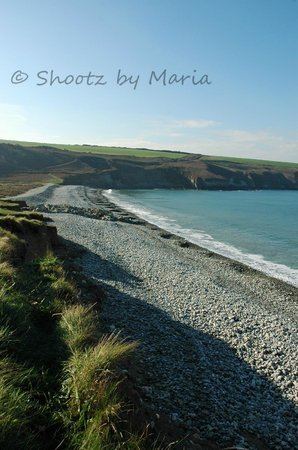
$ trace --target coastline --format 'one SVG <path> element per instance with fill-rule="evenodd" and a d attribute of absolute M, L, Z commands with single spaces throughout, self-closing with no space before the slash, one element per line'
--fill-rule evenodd
<path fill-rule="evenodd" d="M 85 192 L 89 189 L 96 193 L 93 199 L 87 199 L 91 201 L 91 205 L 83 204 L 83 209 L 89 206 L 95 208 L 99 206 L 105 212 L 113 211 L 114 215 L 119 218 L 120 212 L 120 221 L 125 220 L 136 223 L 143 222 L 148 228 L 159 230 L 167 235 L 167 239 L 173 239 L 179 241 L 183 247 L 195 248 L 202 252 L 213 256 L 228 262 L 230 261 L 237 270 L 247 273 L 251 272 L 252 275 L 264 277 L 269 279 L 276 284 L 276 287 L 289 286 L 294 288 L 298 288 L 298 279 L 290 280 L 281 276 L 279 277 L 271 274 L 246 262 L 204 246 L 198 243 L 194 242 L 188 237 L 183 236 L 168 228 L 160 225 L 155 222 L 151 221 L 136 213 L 110 198 L 111 197 L 105 193 L 109 190 L 90 188 L 84 186 L 80 186 Z M 24 199 L 35 206 L 40 206 L 44 200 L 44 195 L 47 191 L 51 194 L 59 185 L 49 183 L 42 186 L 30 190 L 16 196 L 6 197 L 11 199 L 15 198 Z M 283 267 L 294 271 L 296 270 L 282 264 L 272 263 L 273 265 Z M 51 205 L 61 204 L 60 199 L 57 203 L 51 199 Z M 40 211 L 46 212 L 45 208 L 40 208 Z M 240 250 L 234 249 L 244 256 Z M 85 214 L 84 211 L 80 211 L 79 214 Z M 72 206 L 76 208 L 75 201 Z M 271 263 L 270 261 L 262 260 L 265 262 Z M 59 210 L 63 213 L 63 208 Z M 66 210 L 66 202 L 64 205 Z M 117 214 L 115 213 L 118 208 Z M 76 188 L 77 186 L 72 186 Z M 66 200 L 66 195 L 64 199 Z"/>
<path fill-rule="evenodd" d="M 177 224 L 173 225 L 171 220 L 161 216 L 157 215 L 144 207 L 136 207 L 134 204 L 122 199 L 120 195 L 114 194 L 112 190 L 102 190 L 101 193 L 106 199 L 134 216 L 171 234 L 181 238 L 193 245 L 207 250 L 213 253 L 217 254 L 262 273 L 271 278 L 278 279 L 298 288 L 298 270 L 281 263 L 277 263 L 266 259 L 263 255 L 246 253 L 229 244 L 215 240 L 212 236 L 203 231 L 199 231 L 183 228 Z"/>
<path fill-rule="evenodd" d="M 84 252 L 79 261 L 83 272 L 104 287 L 109 295 L 103 306 L 103 318 L 108 328 L 140 342 L 138 356 L 144 370 L 137 378 L 147 402 L 157 414 L 167 414 L 176 425 L 192 435 L 197 434 L 202 438 L 215 440 L 221 445 L 231 444 L 250 448 L 248 432 L 270 447 L 288 449 L 293 448 L 295 431 L 295 387 L 294 383 L 296 346 L 293 339 L 297 330 L 297 288 L 230 259 L 207 250 L 140 219 L 108 201 L 99 191 L 80 186 L 59 186 L 26 198 L 32 205 L 49 204 L 48 212 L 62 237 L 81 246 Z"/>

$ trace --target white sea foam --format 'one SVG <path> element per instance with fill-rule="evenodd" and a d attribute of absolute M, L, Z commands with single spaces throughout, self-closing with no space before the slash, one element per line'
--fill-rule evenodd
<path fill-rule="evenodd" d="M 143 219 L 152 224 L 162 228 L 165 230 L 184 238 L 190 242 L 198 245 L 223 256 L 227 257 L 245 264 L 270 276 L 280 279 L 294 286 L 298 287 L 298 270 L 290 268 L 285 265 L 272 262 L 267 260 L 260 254 L 247 254 L 236 248 L 230 245 L 214 240 L 212 236 L 202 230 L 184 228 L 180 226 L 175 220 L 159 215 L 143 206 L 137 202 L 128 201 L 119 194 L 111 189 L 102 192 L 108 199 L 119 206 Z"/>

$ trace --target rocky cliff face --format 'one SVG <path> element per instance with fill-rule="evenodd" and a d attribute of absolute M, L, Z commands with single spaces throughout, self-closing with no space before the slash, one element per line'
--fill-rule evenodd
<path fill-rule="evenodd" d="M 106 189 L 110 188 L 119 189 L 146 189 L 157 188 L 225 190 L 260 189 L 298 189 L 298 170 L 297 165 L 282 165 L 271 163 L 236 162 L 225 160 L 209 160 L 200 155 L 188 155 L 180 159 L 123 157 L 107 155 L 97 155 L 85 153 L 76 153 L 45 147 L 26 148 L 9 144 L 0 144 L 0 179 L 35 174 L 52 174 L 62 179 L 64 184 L 81 184 Z"/>
<path fill-rule="evenodd" d="M 64 182 L 68 184 L 85 184 L 106 189 L 110 188 L 119 189 L 140 189 L 163 188 L 185 189 L 230 190 L 269 189 L 298 189 L 298 170 L 288 169 L 279 170 L 272 167 L 250 167 L 238 165 L 229 167 L 223 167 L 215 163 L 207 163 L 199 158 L 192 158 L 169 162 L 141 163 L 118 160 L 111 162 L 110 167 L 103 170 L 97 170 L 91 174 L 74 174 L 66 177 Z"/>

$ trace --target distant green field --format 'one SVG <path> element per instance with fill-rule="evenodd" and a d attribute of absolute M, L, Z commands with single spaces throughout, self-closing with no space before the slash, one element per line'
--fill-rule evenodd
<path fill-rule="evenodd" d="M 91 145 L 78 145 L 58 144 L 42 143 L 30 142 L 18 141 L 4 140 L 0 140 L 0 142 L 5 143 L 15 144 L 29 147 L 36 146 L 47 146 L 63 150 L 67 150 L 77 152 L 82 152 L 98 154 L 112 155 L 133 156 L 135 157 L 156 158 L 160 157 L 165 158 L 175 159 L 184 157 L 187 154 L 180 152 L 173 152 L 134 148 L 120 147 L 95 146 Z"/>
<path fill-rule="evenodd" d="M 136 148 L 99 146 L 93 145 L 79 145 L 57 144 L 46 143 L 30 142 L 7 140 L 0 140 L 0 143 L 7 143 L 30 147 L 47 146 L 63 150 L 96 154 L 122 156 L 128 156 L 148 158 L 157 158 L 159 157 L 173 159 L 178 159 L 189 155 L 185 152 L 178 152 Z M 204 155 L 201 159 L 207 161 L 215 161 L 223 165 L 228 165 L 231 163 L 261 166 L 269 166 L 282 169 L 285 168 L 298 168 L 298 163 L 290 162 L 283 162 L 266 160 L 235 157 L 215 156 Z"/>
<path fill-rule="evenodd" d="M 232 157 L 218 156 L 203 156 L 201 160 L 212 161 L 210 160 L 215 161 L 219 163 L 228 164 L 232 162 L 233 163 L 250 165 L 263 166 L 272 166 L 276 168 L 298 168 L 298 163 L 290 162 L 274 161 L 257 159 L 243 158 Z"/>

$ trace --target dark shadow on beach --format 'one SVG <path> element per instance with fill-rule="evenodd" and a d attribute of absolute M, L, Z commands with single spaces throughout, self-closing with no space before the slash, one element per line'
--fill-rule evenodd
<path fill-rule="evenodd" d="M 136 353 L 136 359 L 143 372 L 139 374 L 142 385 L 148 388 L 145 394 L 148 402 L 158 411 L 163 411 L 171 416 L 178 424 L 182 421 L 188 421 L 190 432 L 199 434 L 202 438 L 211 439 L 218 443 L 221 448 L 241 442 L 241 437 L 245 438 L 252 448 L 261 449 L 274 448 L 295 449 L 296 443 L 291 440 L 295 434 L 295 404 L 283 397 L 279 389 L 267 378 L 259 373 L 238 356 L 233 349 L 222 340 L 176 320 L 163 310 L 123 291 L 121 286 L 126 285 L 142 290 L 142 281 L 116 264 L 104 259 L 81 246 L 75 245 L 81 252 L 81 262 L 85 267 L 84 272 L 103 287 L 108 294 L 102 308 L 102 316 L 107 328 L 112 325 L 130 339 L 139 341 L 140 345 Z M 119 284 L 116 288 L 109 284 L 110 279 Z"/>

